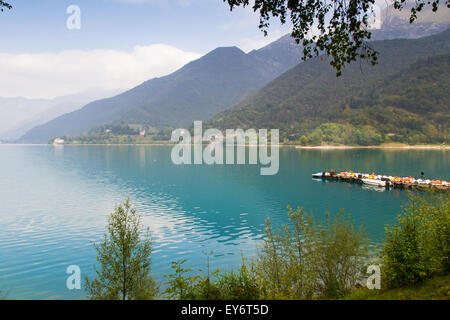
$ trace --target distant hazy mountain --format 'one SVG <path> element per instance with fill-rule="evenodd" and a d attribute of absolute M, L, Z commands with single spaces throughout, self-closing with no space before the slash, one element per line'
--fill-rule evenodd
<path fill-rule="evenodd" d="M 29 130 L 34 127 L 47 122 L 63 114 L 79 109 L 91 101 L 118 93 L 99 89 L 93 89 L 88 91 L 76 94 L 58 97 L 51 99 L 29 99 L 20 97 L 14 98 L 4 98 L 0 97 L 0 140 L 9 141 L 13 141 L 19 138 Z"/>
<path fill-rule="evenodd" d="M 345 68 L 341 77 L 336 78 L 335 73 L 326 60 L 314 59 L 298 65 L 274 80 L 255 94 L 244 99 L 233 107 L 218 114 L 204 125 L 220 128 L 279 128 L 283 137 L 296 140 L 305 135 L 324 123 L 349 124 L 362 132 L 369 129 L 381 134 L 394 136 L 403 141 L 412 137 L 418 142 L 441 141 L 450 137 L 450 29 L 439 34 L 418 39 L 403 39 L 376 41 L 372 43 L 374 47 L 379 53 L 379 64 L 373 67 L 364 62 L 351 64 Z"/>
<path fill-rule="evenodd" d="M 427 6 L 418 14 L 418 18 L 412 25 L 409 21 L 412 5 L 410 4 L 405 4 L 405 7 L 401 11 L 394 9 L 392 5 L 386 8 L 380 12 L 381 24 L 381 28 L 376 30 L 372 30 L 372 40 L 380 40 L 404 38 L 410 39 L 423 37 L 439 33 L 450 27 L 450 10 L 446 8 L 446 4 L 442 3 L 441 4 L 436 12 L 432 12 L 431 6 Z"/>
<path fill-rule="evenodd" d="M 23 136 L 20 140 L 24 142 L 45 142 L 52 137 L 68 135 L 73 137 L 100 125 L 114 123 L 145 124 L 160 128 L 172 126 L 177 127 L 189 126 L 193 120 L 207 119 L 219 112 L 236 103 L 244 97 L 255 92 L 269 82 L 301 61 L 302 50 L 288 35 L 265 47 L 247 54 L 236 47 L 217 48 L 199 59 L 189 63 L 177 71 L 165 77 L 151 79 L 132 89 L 114 97 L 93 102 L 74 112 L 63 115 L 45 124 L 32 129 Z"/>
<path fill-rule="evenodd" d="M 0 97 L 0 140 L 14 139 L 14 136 L 9 134 L 8 132 L 18 126 L 30 120 L 39 114 L 49 109 L 49 104 L 50 100 L 42 99 L 28 99 L 19 97 L 15 98 L 6 98 Z"/>

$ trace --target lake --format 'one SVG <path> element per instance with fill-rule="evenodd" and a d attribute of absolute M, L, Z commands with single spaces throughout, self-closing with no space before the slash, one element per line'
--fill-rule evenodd
<path fill-rule="evenodd" d="M 171 146 L 84 146 L 0 145 L 0 287 L 11 299 L 82 299 L 85 295 L 84 290 L 67 290 L 66 285 L 66 268 L 70 265 L 79 265 L 83 275 L 92 276 L 96 255 L 91 243 L 100 240 L 105 230 L 106 217 L 114 207 L 129 197 L 136 209 L 144 215 L 144 222 L 151 230 L 155 250 L 152 256 L 153 275 L 161 282 L 165 281 L 164 274 L 170 273 L 170 261 L 187 258 L 189 267 L 204 268 L 206 264 L 205 252 L 214 251 L 211 261 L 211 267 L 226 270 L 239 266 L 242 256 L 253 257 L 263 238 L 264 222 L 268 216 L 276 226 L 288 222 L 286 205 L 307 207 L 321 220 L 328 209 L 333 214 L 344 207 L 358 224 L 364 223 L 375 245 L 384 238 L 384 225 L 394 223 L 408 192 L 396 189 L 384 190 L 340 182 L 324 182 L 311 179 L 311 174 L 328 169 L 352 169 L 356 171 L 418 176 L 422 170 L 427 177 L 450 179 L 450 150 L 384 150 L 376 149 L 310 150 L 290 148 L 280 148 L 279 174 L 272 176 L 260 176 L 260 165 L 173 165 L 170 159 Z"/>

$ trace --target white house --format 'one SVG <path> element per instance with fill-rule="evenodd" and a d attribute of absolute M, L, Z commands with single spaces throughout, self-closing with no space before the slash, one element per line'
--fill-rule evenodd
<path fill-rule="evenodd" d="M 59 138 L 55 138 L 53 142 L 53 145 L 60 145 L 65 143 L 64 139 Z"/>

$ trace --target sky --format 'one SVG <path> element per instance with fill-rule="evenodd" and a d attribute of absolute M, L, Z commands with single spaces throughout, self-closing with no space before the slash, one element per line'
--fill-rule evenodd
<path fill-rule="evenodd" d="M 290 32 L 290 24 L 282 25 L 274 20 L 269 30 L 269 36 L 265 37 L 258 28 L 259 18 L 250 8 L 237 8 L 230 12 L 229 6 L 221 0 L 37 0 L 9 0 L 14 8 L 0 13 L 0 26 L 2 33 L 0 44 L 0 97 L 51 98 L 98 88 L 106 90 L 129 89 L 149 79 L 166 75 L 219 46 L 236 46 L 247 52 L 261 47 Z M 80 9 L 80 19 L 72 19 L 74 11 L 66 12 L 72 4 Z M 71 29 L 66 25 L 71 25 L 80 20 L 80 29 Z"/>

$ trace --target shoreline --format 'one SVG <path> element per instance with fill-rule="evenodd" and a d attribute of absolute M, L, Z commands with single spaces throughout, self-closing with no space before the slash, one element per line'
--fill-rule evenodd
<path fill-rule="evenodd" d="M 387 144 L 367 146 L 336 145 L 328 145 L 310 146 L 306 146 L 294 144 L 280 144 L 279 147 L 289 147 L 299 149 L 306 149 L 329 150 L 335 150 L 358 149 L 413 149 L 436 150 L 450 150 L 450 145 L 418 145 L 396 144 Z M 125 144 L 80 144 L 76 143 L 64 144 L 65 145 L 74 145 L 81 146 L 85 145 L 100 146 L 174 146 L 178 144 L 173 142 L 163 142 L 159 143 Z M 252 146 L 256 147 L 258 145 L 245 145 L 248 146 Z M 202 144 L 207 146 L 207 143 Z"/>
<path fill-rule="evenodd" d="M 450 150 L 450 145 L 416 145 L 396 144 L 392 144 L 365 146 L 337 145 L 322 145 L 314 146 L 310 145 L 308 146 L 293 144 L 280 144 L 279 147 L 288 147 L 298 149 L 327 150 L 336 150 L 359 149 L 398 149 L 437 150 Z M 52 144 L 12 143 L 0 143 L 0 147 L 2 145 L 29 146 L 52 146 L 56 147 L 65 146 L 173 146 L 177 145 L 176 143 L 164 142 L 159 143 L 131 143 L 123 144 L 119 143 L 113 144 L 90 144 L 76 143 L 58 144 L 54 145 Z M 258 146 L 256 145 L 250 145 L 253 146 Z"/>
<path fill-rule="evenodd" d="M 404 145 L 400 144 L 398 145 L 389 145 L 367 146 L 349 146 L 345 145 L 335 146 L 331 145 L 315 146 L 307 146 L 295 145 L 295 149 L 307 149 L 330 150 L 335 150 L 342 149 L 340 150 L 353 149 L 414 149 L 421 150 L 419 149 L 428 150 L 450 150 L 450 146 L 444 145 L 445 146 L 435 145 Z"/>

